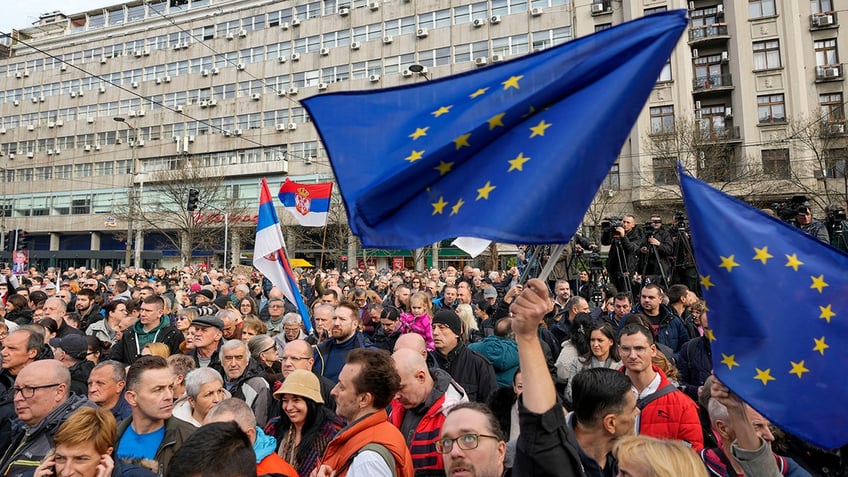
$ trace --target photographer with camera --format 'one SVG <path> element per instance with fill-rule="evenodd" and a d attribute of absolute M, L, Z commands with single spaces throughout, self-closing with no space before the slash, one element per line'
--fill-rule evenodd
<path fill-rule="evenodd" d="M 846 220 L 846 213 L 844 208 L 836 204 L 832 204 L 827 206 L 825 210 L 827 219 L 826 226 L 829 236 L 831 245 L 836 248 L 844 252 L 848 252 L 848 220 Z"/>
<path fill-rule="evenodd" d="M 670 264 L 668 257 L 673 255 L 674 247 L 670 234 L 662 226 L 662 218 L 656 214 L 652 214 L 649 222 L 645 223 L 645 236 L 640 248 L 639 267 L 644 284 L 651 283 L 659 283 L 665 288 L 669 287 L 668 275 Z"/>
<path fill-rule="evenodd" d="M 695 265 L 694 257 L 688 225 L 686 217 L 683 211 L 677 211 L 674 215 L 674 224 L 669 230 L 674 249 L 671 256 L 672 266 L 670 274 L 671 283 L 676 284 L 684 284 L 691 290 L 699 290 L 698 275 Z"/>
<path fill-rule="evenodd" d="M 826 225 L 822 222 L 813 218 L 811 210 L 808 203 L 805 202 L 796 208 L 796 225 L 806 233 L 826 243 L 831 243 Z"/>
<path fill-rule="evenodd" d="M 621 217 L 609 217 L 604 219 L 601 224 L 602 229 L 601 244 L 610 246 L 606 267 L 610 279 L 615 286 L 617 290 L 633 295 L 633 289 L 632 285 L 633 275 L 637 273 L 638 252 L 644 239 L 642 230 L 636 227 L 636 218 L 632 215 L 625 215 Z"/>

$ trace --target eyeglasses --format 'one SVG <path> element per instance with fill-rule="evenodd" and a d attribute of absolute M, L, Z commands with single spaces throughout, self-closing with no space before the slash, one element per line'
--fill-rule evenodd
<path fill-rule="evenodd" d="M 55 387 L 65 383 L 54 383 L 56 384 L 51 384 L 36 386 L 26 386 L 20 387 L 16 386 L 12 388 L 14 397 L 19 391 L 24 399 L 29 399 L 34 397 L 35 391 L 39 389 Z"/>
<path fill-rule="evenodd" d="M 496 436 L 483 434 L 469 433 L 460 436 L 456 438 L 443 438 L 435 442 L 436 450 L 440 453 L 445 454 L 450 453 L 455 442 L 461 450 L 469 450 L 476 449 L 479 444 L 479 438 L 484 437 L 499 440 L 501 439 Z"/>
<path fill-rule="evenodd" d="M 311 359 L 308 357 L 288 356 L 283 356 L 281 360 L 286 361 L 290 360 L 295 362 L 299 362 L 301 361 Z"/>
<path fill-rule="evenodd" d="M 275 342 L 272 346 L 265 349 L 260 352 L 263 353 L 270 351 L 272 349 L 276 351 L 279 348 Z"/>

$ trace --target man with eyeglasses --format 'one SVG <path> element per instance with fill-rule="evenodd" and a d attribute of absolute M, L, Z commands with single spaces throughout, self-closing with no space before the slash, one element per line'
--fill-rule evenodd
<path fill-rule="evenodd" d="M 444 472 L 447 477 L 458 475 L 474 477 L 500 477 L 504 475 L 504 460 L 506 452 L 506 444 L 504 435 L 495 416 L 484 404 L 472 402 L 458 404 L 448 410 L 442 426 L 440 438 L 436 442 L 436 449 L 444 458 Z"/>
<path fill-rule="evenodd" d="M 83 406 L 95 407 L 86 397 L 70 393 L 71 378 L 68 369 L 56 360 L 41 360 L 29 364 L 21 370 L 12 389 L 15 412 L 23 426 L 15 430 L 11 442 L 0 461 L 0 476 L 20 476 L 32 473 L 53 447 L 53 435 L 61 423 L 74 411 Z"/>
<path fill-rule="evenodd" d="M 314 363 L 313 348 L 308 341 L 302 339 L 289 342 L 284 348 L 281 360 L 283 377 L 287 378 L 290 374 L 296 370 L 303 370 L 312 371 Z M 318 376 L 320 386 L 320 390 L 325 407 L 334 411 L 336 404 L 331 392 L 336 383 L 323 376 Z"/>
<path fill-rule="evenodd" d="M 283 321 L 283 317 L 285 313 L 285 304 L 282 298 L 277 297 L 273 297 L 268 299 L 267 307 L 268 315 L 268 320 L 266 321 L 267 333 L 269 336 L 273 337 L 284 332 L 284 328 Z"/>
<path fill-rule="evenodd" d="M 2 363 L 2 371 L 0 371 L 0 449 L 5 449 L 10 444 L 12 431 L 12 421 L 15 417 L 13 388 L 16 378 L 24 367 L 38 359 L 49 355 L 49 349 L 45 345 L 41 335 L 27 328 L 24 328 L 10 332 L 3 342 L 3 346 L 0 350 L 0 356 Z"/>

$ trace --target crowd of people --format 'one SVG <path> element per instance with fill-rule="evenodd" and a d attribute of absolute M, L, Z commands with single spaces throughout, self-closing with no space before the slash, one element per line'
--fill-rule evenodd
<path fill-rule="evenodd" d="M 107 268 L 30 271 L 19 276 L 3 270 L 0 291 L 4 306 L 0 314 L 0 476 L 194 476 L 280 475 L 289 477 L 370 476 L 592 476 L 809 475 L 809 447 L 782 455 L 776 451 L 787 439 L 711 375 L 710 332 L 706 306 L 686 284 L 644 283 L 630 293 L 605 285 L 599 306 L 578 292 L 586 280 L 523 281 L 517 269 L 485 272 L 472 267 L 423 270 L 295 271 L 309 314 L 304 317 L 282 292 L 257 273 L 225 273 L 214 270 Z"/>

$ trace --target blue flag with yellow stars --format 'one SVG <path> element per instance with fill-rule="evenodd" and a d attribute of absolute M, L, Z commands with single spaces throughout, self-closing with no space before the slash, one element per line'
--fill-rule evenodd
<path fill-rule="evenodd" d="M 687 23 L 684 10 L 652 15 L 534 54 L 449 77 L 396 88 L 315 95 L 303 101 L 327 149 L 352 230 L 367 248 L 415 248 L 455 236 L 468 236 L 510 243 L 566 243 L 570 238 L 611 167 Z"/>
<path fill-rule="evenodd" d="M 848 351 L 848 256 L 798 229 L 680 172 L 681 183 L 701 285 L 708 312 L 714 371 L 717 377 L 746 402 L 783 429 L 823 448 L 832 449 L 848 443 L 848 414 L 844 411 L 848 398 L 848 385 L 844 378 Z"/>

